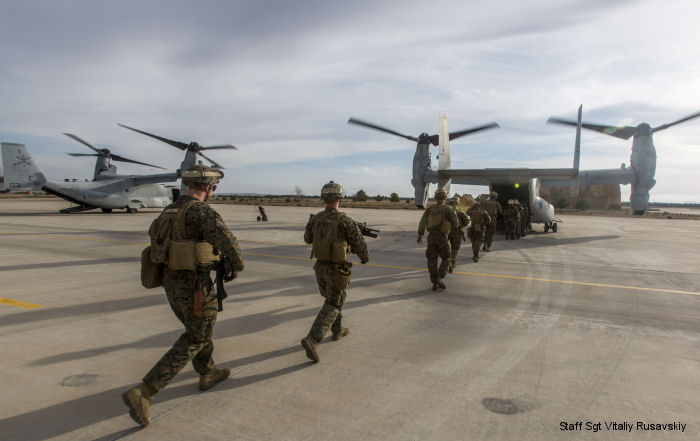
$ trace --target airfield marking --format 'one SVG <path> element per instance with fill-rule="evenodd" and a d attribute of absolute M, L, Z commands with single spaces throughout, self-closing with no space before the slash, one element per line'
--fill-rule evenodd
<path fill-rule="evenodd" d="M 0 297 L 0 303 L 8 305 L 25 309 L 33 309 L 41 307 L 41 305 L 33 303 L 25 302 L 7 298 Z"/>
<path fill-rule="evenodd" d="M 700 296 L 700 292 L 687 291 L 658 288 L 639 287 L 622 285 L 597 283 L 538 278 L 524 276 L 469 272 L 463 271 L 454 271 L 453 274 L 467 275 L 479 277 L 485 277 L 506 279 L 523 280 L 584 286 L 599 287 L 632 290 L 654 292 L 659 292 L 690 295 Z M 46 233 L 22 233 L 16 232 L 0 231 L 0 234 L 41 235 L 54 238 L 113 243 L 121 244 L 142 245 L 148 245 L 148 242 L 136 242 L 71 236 L 65 235 L 49 235 Z M 307 257 L 285 256 L 270 254 L 250 252 L 244 252 L 243 255 L 249 255 L 294 260 L 313 260 Z M 427 272 L 426 268 L 411 267 L 368 263 L 367 266 L 396 269 L 420 271 Z M 267 241 L 243 239 L 238 239 L 239 241 L 246 242 L 274 243 L 292 245 L 307 245 L 300 243 Z M 0 303 L 12 304 L 13 303 L 4 302 L 0 299 Z M 30 303 L 26 303 L 26 305 L 35 305 Z M 10 302 L 14 301 L 7 299 Z"/>
<path fill-rule="evenodd" d="M 611 288 L 646 291 L 693 295 L 700 296 L 700 292 L 687 291 L 658 288 L 637 287 L 633 286 L 610 284 L 597 283 L 538 278 L 525 276 L 495 274 L 489 273 L 481 273 L 461 271 L 453 271 L 453 274 L 506 279 L 525 280 L 552 283 L 586 286 Z M 426 268 L 411 267 L 381 264 L 366 263 L 366 266 L 427 272 Z M 303 257 L 283 256 L 268 254 L 249 252 L 242 253 L 256 256 L 278 258 L 294 260 L 314 260 L 312 259 Z"/>

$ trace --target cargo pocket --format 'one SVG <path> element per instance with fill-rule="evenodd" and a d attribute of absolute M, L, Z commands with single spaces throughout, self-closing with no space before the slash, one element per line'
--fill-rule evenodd
<path fill-rule="evenodd" d="M 339 291 L 345 289 L 349 284 L 351 276 L 352 268 L 352 263 L 348 262 L 340 263 L 335 265 L 334 274 L 334 281 L 335 289 Z"/>

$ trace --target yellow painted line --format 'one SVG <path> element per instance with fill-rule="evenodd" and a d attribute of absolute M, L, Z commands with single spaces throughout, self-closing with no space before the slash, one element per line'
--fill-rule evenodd
<path fill-rule="evenodd" d="M 470 276 L 534 281 L 549 283 L 567 284 L 572 285 L 597 287 L 632 290 L 692 295 L 700 296 L 700 292 L 687 291 L 658 288 L 637 287 L 633 286 L 610 284 L 549 279 L 512 275 L 507 275 L 458 271 L 454 271 L 453 274 L 468 275 Z M 365 266 L 427 272 L 427 268 L 412 267 L 391 265 L 367 263 Z M 266 257 L 299 260 L 313 260 L 308 258 L 283 256 L 268 254 L 245 252 L 244 254 Z"/>
<path fill-rule="evenodd" d="M 679 294 L 700 296 L 700 292 L 656 288 L 640 287 L 624 285 L 598 283 L 539 278 L 523 276 L 482 273 L 459 271 L 454 271 L 453 274 L 468 275 L 470 276 L 533 281 L 547 283 L 552 283 L 596 287 L 630 290 Z M 124 244 L 141 245 L 148 245 L 148 242 L 133 242 L 62 235 L 48 235 L 45 233 L 24 233 L 0 231 L 0 234 L 16 234 L 44 236 L 54 238 Z M 243 255 L 249 255 L 291 260 L 308 260 L 313 260 L 305 257 L 285 256 L 270 254 L 250 252 L 244 252 Z M 368 263 L 367 266 L 405 270 L 418 271 L 428 271 L 424 268 L 400 266 Z M 292 245 L 307 245 L 302 243 L 265 241 L 242 239 L 237 239 L 242 242 L 253 242 Z M 34 304 L 27 303 L 29 306 Z"/>
<path fill-rule="evenodd" d="M 304 246 L 308 245 L 303 242 L 281 242 L 277 241 L 259 240 L 243 239 L 237 238 L 238 243 L 239 242 L 243 242 L 262 243 L 268 244 L 287 245 L 291 245 Z"/>
<path fill-rule="evenodd" d="M 7 298 L 0 297 L 0 304 L 4 304 L 25 309 L 32 309 L 41 307 L 41 305 L 33 303 L 25 302 Z"/>

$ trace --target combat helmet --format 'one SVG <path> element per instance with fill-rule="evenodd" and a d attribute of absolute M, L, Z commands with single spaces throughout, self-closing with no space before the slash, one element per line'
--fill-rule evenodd
<path fill-rule="evenodd" d="M 439 188 L 435 191 L 434 198 L 437 200 L 445 200 L 447 196 L 447 193 L 445 189 Z"/>
<path fill-rule="evenodd" d="M 224 176 L 224 174 L 220 169 L 211 167 L 201 164 L 197 164 L 190 167 L 182 173 L 182 182 L 184 185 L 191 186 L 192 184 L 196 184 L 216 186 Z"/>
<path fill-rule="evenodd" d="M 493 199 L 497 199 L 498 197 L 498 193 L 495 191 L 491 191 L 490 193 L 490 197 Z"/>
<path fill-rule="evenodd" d="M 328 201 L 332 202 L 337 199 L 338 200 L 344 198 L 344 191 L 342 186 L 334 181 L 330 181 L 322 187 L 321 194 L 321 199 L 328 202 Z"/>

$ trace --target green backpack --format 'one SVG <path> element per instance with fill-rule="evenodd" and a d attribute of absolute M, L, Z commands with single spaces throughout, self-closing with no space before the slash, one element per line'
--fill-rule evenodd
<path fill-rule="evenodd" d="M 348 246 L 344 238 L 339 239 L 337 236 L 339 220 L 342 213 L 338 213 L 331 216 L 316 219 L 312 228 L 313 239 L 312 248 L 312 255 L 319 260 L 337 263 L 345 262 L 347 260 Z"/>

